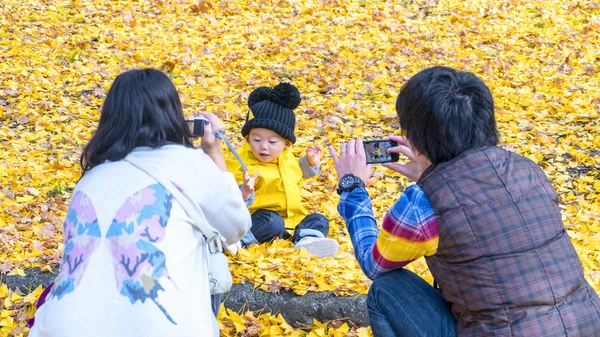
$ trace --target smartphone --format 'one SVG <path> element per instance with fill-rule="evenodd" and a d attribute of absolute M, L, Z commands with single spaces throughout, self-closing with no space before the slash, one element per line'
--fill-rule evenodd
<path fill-rule="evenodd" d="M 209 124 L 209 120 L 203 116 L 199 115 L 192 120 L 186 120 L 189 129 L 192 136 L 199 137 L 203 137 L 204 135 L 204 126 L 208 124 Z"/>
<path fill-rule="evenodd" d="M 371 140 L 363 141 L 363 144 L 366 156 L 367 164 L 371 164 L 391 162 L 395 162 L 399 160 L 399 153 L 389 153 L 386 151 L 390 148 L 398 146 L 397 142 L 388 139 L 386 140 Z"/>

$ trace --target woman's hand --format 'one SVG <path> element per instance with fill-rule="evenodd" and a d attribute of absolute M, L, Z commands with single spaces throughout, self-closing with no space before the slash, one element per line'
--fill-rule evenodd
<path fill-rule="evenodd" d="M 221 153 L 221 139 L 215 136 L 213 132 L 225 132 L 225 126 L 216 115 L 209 113 L 199 113 L 208 119 L 209 123 L 204 126 L 204 135 L 201 141 L 201 148 L 209 155 L 217 153 Z"/>
<path fill-rule="evenodd" d="M 244 170 L 244 183 L 241 188 L 242 195 L 244 200 L 248 200 L 254 191 L 255 189 L 255 181 L 258 176 L 259 176 L 259 172 L 258 171 L 252 176 L 250 176 L 248 172 Z"/>
<path fill-rule="evenodd" d="M 401 165 L 394 163 L 384 163 L 383 166 L 387 168 L 397 172 L 416 182 L 418 181 L 423 172 L 421 168 L 416 159 L 416 155 L 413 151 L 410 143 L 405 137 L 399 136 L 390 136 L 390 139 L 397 142 L 398 146 L 387 149 L 389 153 L 397 153 L 401 154 L 405 156 L 409 159 L 409 162 Z"/>
<path fill-rule="evenodd" d="M 310 165 L 313 167 L 316 167 L 320 165 L 321 159 L 322 150 L 320 146 L 316 146 L 315 145 L 307 147 L 306 151 L 306 155 Z"/>
<path fill-rule="evenodd" d="M 226 172 L 228 171 L 222 154 L 221 147 L 221 139 L 215 136 L 213 132 L 225 132 L 225 126 L 216 115 L 209 113 L 199 113 L 210 121 L 208 124 L 204 126 L 204 135 L 201 141 L 201 147 L 204 152 L 211 158 L 220 170 Z"/>
<path fill-rule="evenodd" d="M 360 178 L 366 185 L 372 174 L 372 165 L 366 163 L 366 156 L 364 150 L 362 139 L 358 138 L 357 140 L 351 140 L 347 143 L 341 145 L 340 150 L 340 154 L 339 158 L 334 147 L 330 145 L 329 149 L 336 168 L 338 180 L 346 174 L 352 174 Z"/>

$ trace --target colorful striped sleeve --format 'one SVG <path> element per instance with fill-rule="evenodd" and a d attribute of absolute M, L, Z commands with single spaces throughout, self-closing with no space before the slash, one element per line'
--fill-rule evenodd
<path fill-rule="evenodd" d="M 423 256 L 431 256 L 437 251 L 439 234 L 436 217 L 429 201 L 419 186 L 415 184 L 407 188 L 400 198 L 392 207 L 385 217 L 380 232 L 373 216 L 371 201 L 366 189 L 357 189 L 348 193 L 343 193 L 338 206 L 338 210 L 345 221 L 354 247 L 357 259 L 366 276 L 372 279 L 388 271 L 402 267 Z"/>

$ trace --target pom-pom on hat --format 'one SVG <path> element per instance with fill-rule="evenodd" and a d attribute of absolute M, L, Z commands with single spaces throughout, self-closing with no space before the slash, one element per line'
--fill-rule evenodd
<path fill-rule="evenodd" d="M 275 132 L 285 139 L 295 144 L 296 138 L 294 133 L 295 125 L 295 120 L 294 109 L 299 106 L 301 99 L 300 94 L 297 88 L 291 84 L 287 83 L 281 83 L 273 88 L 267 87 L 260 87 L 251 92 L 248 98 L 248 105 L 253 115 L 253 119 L 246 118 L 246 122 L 242 128 L 242 135 L 245 137 L 249 134 L 250 130 L 256 128 L 263 128 L 271 130 Z"/>

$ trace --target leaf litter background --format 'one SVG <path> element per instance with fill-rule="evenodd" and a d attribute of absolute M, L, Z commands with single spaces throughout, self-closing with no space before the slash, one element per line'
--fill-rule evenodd
<path fill-rule="evenodd" d="M 78 160 L 82 147 L 97 124 L 100 105 L 112 80 L 120 73 L 130 68 L 155 67 L 167 72 L 180 92 L 187 116 L 199 111 L 214 112 L 226 121 L 231 139 L 239 146 L 242 142 L 239 132 L 246 114 L 246 95 L 255 87 L 291 80 L 300 90 L 304 99 L 297 113 L 297 153 L 313 143 L 325 147 L 354 137 L 381 138 L 394 133 L 398 126 L 393 104 L 403 82 L 424 67 L 444 65 L 470 71 L 482 77 L 494 94 L 503 146 L 528 157 L 541 165 L 558 191 L 565 225 L 583 264 L 587 280 L 600 292 L 600 65 L 600 6 L 594 1 L 469 1 L 447 0 L 400 1 L 332 0 L 233 1 L 141 0 L 132 1 L 50 0 L 3 0 L 0 9 L 0 272 L 22 276 L 24 268 L 41 267 L 48 271 L 59 262 L 62 245 L 62 223 L 79 171 Z M 315 259 L 284 241 L 254 247 L 231 259 L 235 282 L 251 282 L 268 292 L 293 291 L 300 295 L 310 291 L 332 291 L 344 297 L 366 293 L 370 284 L 354 260 L 350 239 L 336 211 L 335 172 L 326 153 L 321 176 L 306 182 L 302 193 L 308 208 L 332 218 L 331 235 L 339 240 L 342 249 L 335 258 Z M 296 331 L 278 315 L 220 310 L 222 336 L 370 336 L 370 330 L 339 321 L 319 323 Z M 0 336 L 27 336 L 24 319 L 32 316 L 41 286 L 25 294 L 12 291 L 0 282 Z M 381 219 L 408 181 L 378 167 L 369 187 L 377 217 Z M 408 267 L 431 282 L 431 277 L 422 259 Z"/>

